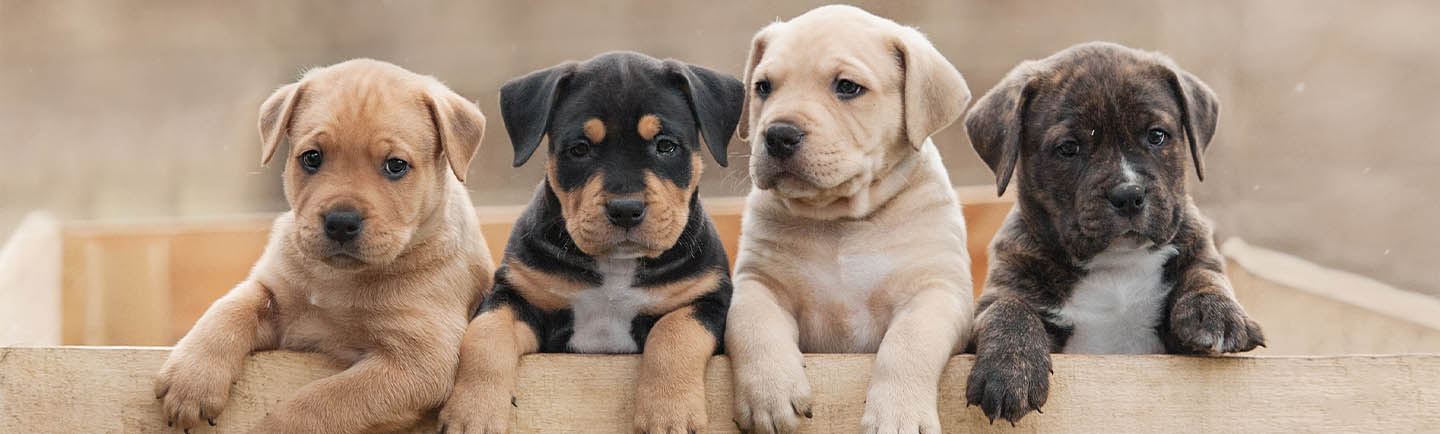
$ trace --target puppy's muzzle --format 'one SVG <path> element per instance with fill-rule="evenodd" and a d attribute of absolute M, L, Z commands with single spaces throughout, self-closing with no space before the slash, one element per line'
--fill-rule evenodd
<path fill-rule="evenodd" d="M 363 218 L 358 212 L 348 209 L 338 209 L 327 212 L 323 216 L 323 227 L 326 237 L 338 243 L 345 243 L 353 240 L 361 234 L 364 225 Z"/>
<path fill-rule="evenodd" d="M 646 212 L 646 205 L 644 200 L 639 198 L 615 198 L 606 202 L 606 214 L 609 221 L 614 225 L 621 228 L 628 229 L 640 225 L 644 220 Z"/>
<path fill-rule="evenodd" d="M 765 132 L 766 153 L 779 160 L 785 160 L 792 156 L 801 145 L 806 134 L 800 127 L 786 122 L 776 122 L 768 127 Z"/>
<path fill-rule="evenodd" d="M 1146 189 L 1138 183 L 1124 183 L 1112 188 L 1107 192 L 1106 197 L 1117 214 L 1123 217 L 1132 217 L 1142 212 L 1146 206 L 1145 201 Z"/>

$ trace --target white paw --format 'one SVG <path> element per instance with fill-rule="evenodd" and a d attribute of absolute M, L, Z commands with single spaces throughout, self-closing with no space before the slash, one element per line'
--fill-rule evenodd
<path fill-rule="evenodd" d="M 751 363 L 736 366 L 735 421 L 739 429 L 755 434 L 784 434 L 796 431 L 804 418 L 808 419 L 812 417 L 810 388 L 800 360 L 788 361 L 778 361 L 771 363 Z"/>
<path fill-rule="evenodd" d="M 910 434 L 914 433 L 933 434 L 941 433 L 940 423 L 936 407 L 936 392 L 934 387 L 911 387 L 885 382 L 872 383 L 866 397 L 865 411 L 861 421 L 864 434 Z"/>

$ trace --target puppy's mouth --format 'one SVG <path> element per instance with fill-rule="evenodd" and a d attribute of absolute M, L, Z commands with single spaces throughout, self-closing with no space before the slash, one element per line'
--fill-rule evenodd
<path fill-rule="evenodd" d="M 858 193 L 866 184 L 863 171 L 843 176 L 836 176 L 825 179 L 810 174 L 808 170 L 790 168 L 791 164 L 782 162 L 764 164 L 755 171 L 754 177 L 756 187 L 774 192 L 783 198 L 800 202 L 810 206 L 825 206 L 838 200 L 850 197 Z"/>
<path fill-rule="evenodd" d="M 360 268 L 366 265 L 366 262 L 360 258 L 355 254 L 347 252 L 341 252 L 322 257 L 321 261 L 327 265 L 339 269 L 349 269 Z"/>
<path fill-rule="evenodd" d="M 616 259 L 633 259 L 643 257 L 658 256 L 657 251 L 663 252 L 666 249 L 655 249 L 648 246 L 642 242 L 628 238 L 613 245 L 603 256 Z"/>

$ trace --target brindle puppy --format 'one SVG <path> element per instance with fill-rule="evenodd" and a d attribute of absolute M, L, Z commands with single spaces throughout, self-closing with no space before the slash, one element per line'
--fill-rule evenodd
<path fill-rule="evenodd" d="M 995 173 L 1000 194 L 1019 165 L 1019 200 L 991 245 L 992 261 L 977 315 L 976 361 L 967 386 L 968 404 L 979 404 L 986 415 L 1016 421 L 1031 410 L 1039 410 L 1048 397 L 1049 353 L 1166 353 L 1211 354 L 1246 351 L 1264 343 L 1259 327 L 1235 300 L 1208 223 L 1186 192 L 1185 167 L 1189 158 L 1203 180 L 1203 152 L 1213 136 L 1220 110 L 1215 95 L 1205 84 L 1164 56 L 1108 43 L 1090 43 L 1072 47 L 1043 60 L 1023 62 L 976 103 L 966 122 L 975 150 Z"/>
<path fill-rule="evenodd" d="M 718 163 L 725 165 L 725 149 L 738 121 L 744 91 L 738 79 L 701 67 L 624 52 L 604 54 L 582 63 L 569 62 L 509 81 L 501 90 L 501 112 L 515 148 L 517 166 L 524 163 L 547 136 L 550 143 L 547 175 L 526 212 L 516 223 L 492 292 L 473 318 L 461 347 L 461 362 L 455 390 L 440 416 L 447 433 L 499 433 L 507 431 L 519 356 L 531 352 L 643 353 L 634 416 L 635 430 L 648 433 L 706 432 L 706 418 L 703 373 L 710 357 L 719 351 L 732 289 L 725 251 L 697 196 L 701 170 L 701 137 Z"/>

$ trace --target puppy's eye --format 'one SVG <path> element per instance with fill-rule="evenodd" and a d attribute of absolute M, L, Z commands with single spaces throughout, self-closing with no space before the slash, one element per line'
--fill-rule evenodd
<path fill-rule="evenodd" d="M 770 95 L 771 91 L 771 83 L 767 80 L 757 81 L 754 85 L 754 91 L 756 95 L 762 99 L 766 98 Z"/>
<path fill-rule="evenodd" d="M 1072 158 L 1078 156 L 1080 151 L 1078 142 L 1068 139 L 1056 145 L 1054 149 L 1057 155 L 1063 158 Z"/>
<path fill-rule="evenodd" d="M 578 142 L 569 147 L 566 152 L 573 158 L 583 158 L 589 155 L 591 151 L 589 144 L 582 141 L 583 142 Z"/>
<path fill-rule="evenodd" d="M 1169 133 L 1164 130 L 1157 128 L 1148 130 L 1146 140 L 1147 145 L 1153 148 L 1158 148 L 1163 146 L 1168 143 L 1170 137 Z"/>
<path fill-rule="evenodd" d="M 656 145 L 656 152 L 661 155 L 670 155 L 675 153 L 678 148 L 678 143 L 673 139 L 666 137 L 657 138 Z"/>
<path fill-rule="evenodd" d="M 323 161 L 323 157 L 320 151 L 316 150 L 309 150 L 302 153 L 299 157 L 299 161 L 302 168 L 307 172 L 313 174 L 319 169 Z"/>
<path fill-rule="evenodd" d="M 393 158 L 387 160 L 382 166 L 382 168 L 384 175 L 392 179 L 398 179 L 407 174 L 410 167 L 407 161 Z"/>
<path fill-rule="evenodd" d="M 841 79 L 836 82 L 834 92 L 835 90 L 836 95 L 842 99 L 849 99 L 862 95 L 866 89 L 857 83 L 847 79 Z"/>

